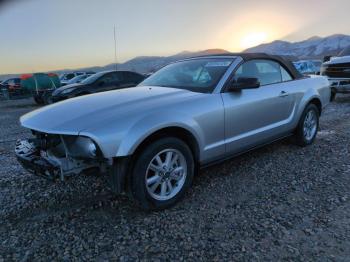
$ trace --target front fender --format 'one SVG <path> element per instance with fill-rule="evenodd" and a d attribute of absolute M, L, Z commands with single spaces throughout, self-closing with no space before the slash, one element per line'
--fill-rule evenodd
<path fill-rule="evenodd" d="M 203 131 L 199 125 L 194 119 L 187 115 L 181 112 L 174 111 L 170 113 L 169 112 L 159 115 L 159 113 L 146 116 L 138 121 L 129 129 L 124 138 L 122 138 L 117 151 L 116 156 L 117 157 L 132 155 L 140 144 L 148 137 L 154 133 L 162 129 L 172 127 L 177 127 L 185 129 L 191 133 L 196 139 L 201 153 L 204 146 L 204 135 Z"/>

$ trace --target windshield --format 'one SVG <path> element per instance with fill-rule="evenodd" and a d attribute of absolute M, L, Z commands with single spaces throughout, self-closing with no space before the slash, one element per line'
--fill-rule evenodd
<path fill-rule="evenodd" d="M 63 79 L 64 81 L 69 80 L 75 77 L 76 75 L 73 73 L 69 73 L 67 74 L 63 74 L 60 78 L 61 82 Z"/>
<path fill-rule="evenodd" d="M 93 83 L 107 72 L 99 72 L 101 73 L 97 73 L 92 75 L 88 77 L 82 81 L 81 80 L 81 84 L 91 84 Z"/>
<path fill-rule="evenodd" d="M 72 84 L 80 82 L 85 79 L 89 77 L 90 76 L 92 75 L 88 74 L 84 74 L 86 75 L 81 75 L 77 76 L 70 80 L 69 80 L 68 84 Z"/>
<path fill-rule="evenodd" d="M 143 81 L 139 86 L 160 86 L 165 87 L 185 89 L 196 92 L 211 93 L 219 81 L 233 61 L 233 58 L 198 58 L 174 63 L 164 67 Z"/>

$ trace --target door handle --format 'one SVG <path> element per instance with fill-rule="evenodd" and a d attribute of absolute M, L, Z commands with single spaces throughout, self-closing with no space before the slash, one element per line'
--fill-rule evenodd
<path fill-rule="evenodd" d="M 281 91 L 279 95 L 279 97 L 285 97 L 289 95 L 288 92 L 284 91 Z"/>

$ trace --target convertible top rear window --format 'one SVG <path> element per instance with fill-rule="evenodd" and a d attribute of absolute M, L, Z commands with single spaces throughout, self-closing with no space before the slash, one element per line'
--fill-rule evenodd
<path fill-rule="evenodd" d="M 184 89 L 196 92 L 211 93 L 234 60 L 234 58 L 197 58 L 195 59 L 185 60 L 168 65 L 161 69 L 141 83 L 140 86 L 160 86 L 164 87 Z"/>

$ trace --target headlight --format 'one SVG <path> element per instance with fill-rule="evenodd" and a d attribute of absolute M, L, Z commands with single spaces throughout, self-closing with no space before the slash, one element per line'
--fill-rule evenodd
<path fill-rule="evenodd" d="M 94 158 L 97 156 L 97 147 L 93 140 L 87 137 L 80 136 L 76 137 L 72 136 L 68 136 L 64 139 L 69 153 L 72 157 Z"/>
<path fill-rule="evenodd" d="M 90 155 L 94 157 L 96 156 L 97 150 L 96 146 L 93 141 L 90 141 L 86 146 L 86 152 Z"/>

